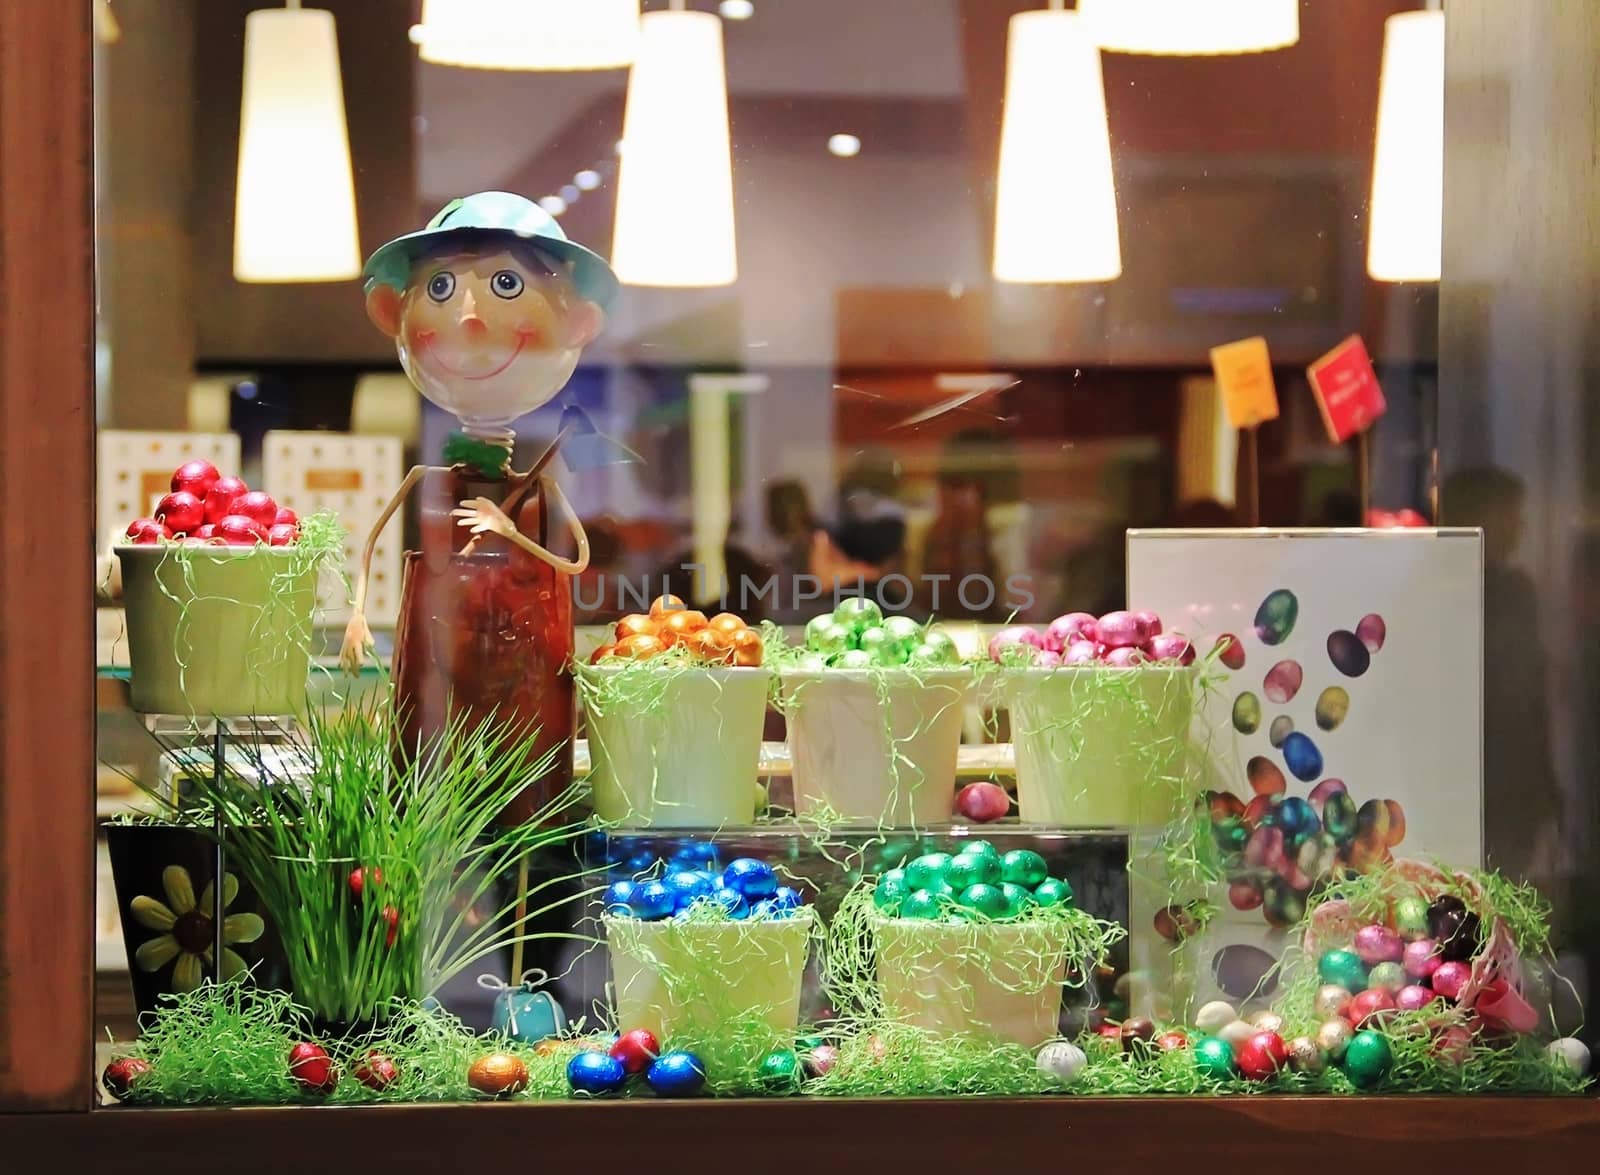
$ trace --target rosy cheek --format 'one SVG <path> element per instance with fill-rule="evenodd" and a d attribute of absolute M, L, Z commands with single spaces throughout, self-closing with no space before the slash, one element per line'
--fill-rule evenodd
<path fill-rule="evenodd" d="M 526 344 L 536 349 L 544 346 L 546 342 L 545 333 L 536 323 L 523 323 L 517 327 L 516 332 L 517 336 L 524 340 Z"/>
<path fill-rule="evenodd" d="M 421 352 L 431 343 L 436 334 L 434 330 L 424 329 L 415 325 L 409 325 L 406 332 L 408 350 L 414 353 Z"/>

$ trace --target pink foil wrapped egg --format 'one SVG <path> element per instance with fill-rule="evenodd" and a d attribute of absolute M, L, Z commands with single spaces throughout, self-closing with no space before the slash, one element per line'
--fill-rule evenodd
<path fill-rule="evenodd" d="M 1379 963 L 1401 961 L 1404 950 L 1404 945 L 1398 934 L 1390 928 L 1381 924 L 1370 924 L 1359 929 L 1355 935 L 1354 950 L 1369 967 Z"/>
<path fill-rule="evenodd" d="M 1044 639 L 1038 631 L 1027 625 L 1014 625 L 1002 629 L 994 634 L 989 643 L 988 650 L 991 660 L 998 662 L 1014 659 L 1020 662 L 1031 663 L 1033 657 L 1024 655 L 1018 650 L 1019 646 L 1036 650 L 1044 647 Z"/>
<path fill-rule="evenodd" d="M 1049 625 L 1044 635 L 1044 648 L 1059 652 L 1067 649 L 1073 644 L 1080 641 L 1094 642 L 1097 638 L 1096 619 L 1091 613 L 1073 612 L 1056 617 Z"/>
<path fill-rule="evenodd" d="M 1146 655 L 1140 648 L 1123 646 L 1110 649 L 1104 656 L 1104 664 L 1110 667 L 1121 668 L 1134 668 L 1149 661 Z"/>
<path fill-rule="evenodd" d="M 1457 999 L 1470 978 L 1471 970 L 1467 963 L 1456 961 L 1442 962 L 1431 975 L 1431 984 L 1436 994 L 1451 1002 Z"/>
<path fill-rule="evenodd" d="M 1041 649 L 1036 653 L 1033 663 L 1035 668 L 1052 669 L 1059 667 L 1063 664 L 1063 659 L 1060 653 L 1047 649 Z"/>
<path fill-rule="evenodd" d="M 1143 628 L 1146 634 L 1147 642 L 1164 632 L 1163 624 L 1158 614 L 1147 610 L 1134 611 L 1134 615 Z"/>
<path fill-rule="evenodd" d="M 1097 639 L 1109 649 L 1137 648 L 1146 644 L 1150 637 L 1136 612 L 1116 611 L 1103 616 L 1096 622 Z"/>
<path fill-rule="evenodd" d="M 1095 663 L 1100 658 L 1101 648 L 1096 642 L 1090 640 L 1078 640 L 1071 643 L 1064 652 L 1062 659 L 1065 665 L 1083 665 Z"/>
<path fill-rule="evenodd" d="M 1402 1011 L 1413 1011 L 1422 1009 L 1437 998 L 1436 994 L 1430 989 L 1419 985 L 1412 984 L 1401 988 L 1395 997 L 1396 1007 Z"/>
<path fill-rule="evenodd" d="M 1422 938 L 1406 944 L 1402 960 L 1407 974 L 1417 980 L 1428 980 L 1439 967 L 1442 961 L 1435 941 L 1430 938 Z"/>
<path fill-rule="evenodd" d="M 1157 661 L 1176 661 L 1182 665 L 1192 664 L 1195 659 L 1195 653 L 1191 642 L 1182 633 L 1160 633 L 1152 637 L 1146 648 L 1151 658 Z"/>

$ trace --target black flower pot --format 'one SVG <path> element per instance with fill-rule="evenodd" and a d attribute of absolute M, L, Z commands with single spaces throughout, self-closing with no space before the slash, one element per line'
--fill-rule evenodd
<path fill-rule="evenodd" d="M 210 891 L 214 878 L 214 847 L 203 835 L 190 829 L 162 824 L 109 825 L 105 830 L 134 999 L 140 1015 L 157 1009 L 161 995 L 186 992 L 215 976 L 213 911 Z M 224 918 L 224 978 L 247 968 L 253 983 L 264 988 L 288 990 L 288 965 L 257 893 L 235 866 L 227 863 Z"/>

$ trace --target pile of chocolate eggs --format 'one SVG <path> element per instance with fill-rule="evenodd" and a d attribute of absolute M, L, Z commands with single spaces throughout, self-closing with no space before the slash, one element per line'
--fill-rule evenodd
<path fill-rule="evenodd" d="M 604 914 L 614 917 L 630 917 L 645 921 L 685 920 L 698 910 L 723 912 L 730 920 L 762 919 L 769 920 L 790 918 L 806 903 L 798 890 L 782 884 L 772 865 L 754 858 L 737 858 L 719 873 L 707 868 L 672 868 L 657 879 L 615 881 L 606 889 L 603 899 Z"/>
<path fill-rule="evenodd" d="M 1408 896 L 1394 903 L 1393 925 L 1376 922 L 1359 927 L 1349 948 L 1329 949 L 1318 958 L 1318 971 L 1323 985 L 1317 993 L 1315 1007 L 1319 1017 L 1341 1017 L 1355 1029 L 1380 1025 L 1397 1011 L 1417 1011 L 1436 1001 L 1453 1005 L 1471 977 L 1471 960 L 1482 944 L 1481 919 L 1457 896 L 1445 893 L 1428 902 L 1419 896 Z"/>
<path fill-rule="evenodd" d="M 951 668 L 960 665 L 960 653 L 949 635 L 935 626 L 926 626 L 906 616 L 884 616 L 879 606 L 869 598 L 846 598 L 831 612 L 814 617 L 805 625 L 805 650 L 796 663 L 796 669 L 813 672 L 828 668 L 851 669 L 890 668 L 905 665 L 928 668 Z"/>
<path fill-rule="evenodd" d="M 1203 1006 L 1196 1015 L 1196 1026 L 1203 1034 L 1192 1046 L 1195 1067 L 1203 1074 L 1219 1081 L 1240 1077 L 1253 1081 L 1265 1081 L 1286 1070 L 1313 1076 L 1335 1065 L 1357 1086 L 1365 1089 L 1378 1083 L 1392 1067 L 1393 1056 L 1386 1036 L 1378 1028 L 1355 1025 L 1343 1018 L 1329 1017 L 1315 1034 L 1284 1039 L 1284 1018 L 1274 1011 L 1260 1011 L 1246 1021 L 1226 1001 L 1214 1001 Z"/>
<path fill-rule="evenodd" d="M 1044 668 L 1097 665 L 1114 668 L 1131 668 L 1146 664 L 1190 665 L 1196 659 L 1193 645 L 1183 633 L 1165 632 L 1159 615 L 1149 611 L 1114 611 L 1098 617 L 1080 611 L 1055 617 L 1042 631 L 1026 624 L 1004 627 L 991 638 L 988 649 L 990 659 L 1000 664 Z"/>
<path fill-rule="evenodd" d="M 1015 849 L 1002 854 L 988 841 L 971 839 L 957 853 L 933 852 L 917 856 L 902 868 L 889 869 L 879 877 L 873 894 L 875 908 L 887 917 L 924 921 L 1002 921 L 1016 919 L 1039 907 L 1073 905 L 1073 890 L 1065 880 L 1049 877 L 1046 860 L 1033 850 Z"/>

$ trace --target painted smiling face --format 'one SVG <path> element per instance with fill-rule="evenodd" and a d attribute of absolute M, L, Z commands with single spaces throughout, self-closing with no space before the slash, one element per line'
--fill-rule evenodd
<path fill-rule="evenodd" d="M 368 296 L 368 316 L 395 341 L 403 368 L 423 396 L 468 425 L 501 427 L 550 401 L 569 381 L 583 349 L 600 331 L 603 315 L 597 306 L 578 297 L 563 267 L 547 260 L 532 247 L 490 248 L 439 252 L 416 260 L 405 293 L 377 285 Z"/>

